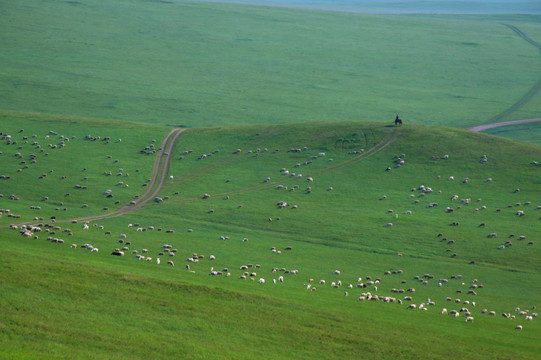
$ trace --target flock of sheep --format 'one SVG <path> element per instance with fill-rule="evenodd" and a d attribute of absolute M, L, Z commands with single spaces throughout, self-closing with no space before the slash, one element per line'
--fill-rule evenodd
<path fill-rule="evenodd" d="M 496 311 L 481 307 L 483 300 L 477 300 L 478 291 L 484 287 L 474 278 L 468 285 L 460 274 L 437 280 L 437 287 L 453 287 L 454 292 L 467 298 L 447 297 L 437 302 L 430 298 L 416 299 L 414 287 L 395 288 L 390 286 L 392 282 L 387 280 L 388 276 L 396 275 L 402 277 L 400 284 L 416 281 L 421 285 L 426 285 L 436 277 L 427 274 L 406 279 L 402 270 L 386 270 L 381 277 L 371 276 L 358 276 L 353 279 L 342 279 L 340 270 L 329 271 L 329 279 L 315 279 L 309 276 L 302 286 L 311 292 L 327 288 L 337 290 L 344 296 L 352 295 L 358 301 L 375 301 L 403 305 L 405 309 L 427 311 L 433 308 L 438 308 L 440 313 L 458 318 L 462 315 L 465 322 L 473 322 L 475 314 L 490 316 L 496 315 Z M 159 247 L 151 250 L 134 248 L 126 233 L 118 235 L 117 244 L 111 250 L 111 256 L 131 256 L 138 261 L 151 262 L 159 265 L 163 262 L 173 268 L 179 256 L 186 270 L 191 272 L 208 270 L 210 276 L 232 277 L 260 284 L 287 284 L 289 276 L 298 276 L 301 272 L 297 269 L 288 269 L 278 265 L 269 267 L 248 263 L 231 267 L 213 268 L 217 256 L 194 253 L 183 256 L 179 255 L 181 251 L 169 244 L 163 244 Z M 64 228 L 54 223 L 54 216 L 49 223 L 36 216 L 33 220 L 41 222 L 34 225 L 10 225 L 11 229 L 19 231 L 23 237 L 38 239 L 43 235 L 50 242 L 60 244 L 66 242 L 58 235 L 73 236 L 71 228 Z M 299 170 L 322 158 L 326 158 L 326 153 L 320 152 L 306 161 L 296 163 L 293 170 L 284 167 L 279 170 L 277 178 L 289 178 L 305 182 L 304 191 L 309 195 L 312 191 L 311 183 L 315 181 L 312 176 L 306 176 Z M 475 212 L 488 211 L 480 198 L 475 201 L 453 194 L 449 199 L 457 206 L 448 206 L 443 209 L 447 213 L 452 214 L 476 203 Z M 411 189 L 409 197 L 413 200 L 413 205 L 418 205 L 436 192 L 430 186 L 420 185 Z M 502 314 L 507 319 L 514 320 L 522 318 L 526 321 L 531 321 L 538 317 L 534 307 L 523 311 L 519 308 Z M 102 230 L 105 235 L 113 235 L 101 225 L 87 221 L 79 224 L 74 220 L 72 226 L 81 226 L 83 231 Z M 135 232 L 162 231 L 162 228 L 152 226 L 142 227 L 138 224 L 129 224 L 128 228 Z M 58 144 L 49 144 L 48 149 L 64 149 L 71 139 L 61 135 Z M 516 207 L 515 215 L 521 217 L 526 214 L 522 207 L 531 205 L 530 200 L 523 204 L 519 203 L 508 205 L 508 207 Z M 91 244 L 86 243 L 79 246 L 74 243 L 70 246 L 75 249 L 81 248 L 96 254 L 100 250 Z M 112 171 L 103 172 L 105 176 L 130 177 L 123 169 L 119 168 L 113 175 Z M 396 169 L 405 165 L 405 153 L 393 158 Z M 295 209 L 299 206 L 280 200 L 274 204 L 280 209 L 288 208 Z M 157 151 L 154 140 L 140 152 L 146 154 L 153 154 Z M 273 185 L 278 190 L 296 191 L 301 188 L 298 184 L 292 186 L 281 185 Z M 275 255 L 291 250 L 291 246 L 280 249 L 272 247 L 268 250 Z M 111 141 L 109 137 L 102 138 L 88 135 L 84 138 L 89 141 Z M 220 152 L 216 150 L 199 156 L 198 160 L 207 159 Z M 454 244 L 454 240 L 447 239 L 441 232 L 437 237 L 450 246 Z M 297 153 L 308 151 L 308 147 L 292 148 L 287 151 Z M 427 208 L 437 209 L 439 203 L 427 200 Z M 0 134 L 7 143 L 11 144 L 15 141 L 12 136 Z M 249 150 L 248 154 L 257 154 L 269 150 L 259 149 Z M 0 209 L 0 215 L 5 214 L 17 218 L 7 209 Z M 116 181 L 116 187 L 129 187 L 124 181 Z M 498 248 L 502 249 L 514 245 L 508 240 Z M 194 151 L 188 150 L 183 152 L 179 159 L 183 159 Z M 103 194 L 107 197 L 113 197 L 112 190 L 108 188 Z M 390 208 L 387 213 L 398 219 L 398 214 Z M 262 183 L 271 183 L 271 176 L 263 178 Z M 29 158 L 31 164 L 35 162 L 36 155 L 31 154 Z M 201 196 L 202 200 L 211 198 L 210 194 L 206 193 Z M 23 155 L 19 151 L 14 155 L 19 159 L 23 159 Z M 42 146 L 35 140 L 32 145 L 38 149 Z M 407 215 L 413 215 L 413 211 L 409 209 L 403 212 Z M 23 163 L 20 171 L 24 171 L 29 165 Z M 497 237 L 495 232 L 486 235 L 490 238 Z M 233 154 L 242 154 L 242 149 L 236 149 Z M 455 181 L 454 176 L 448 176 L 446 181 Z M 77 184 L 74 188 L 85 189 L 84 185 Z M 446 252 L 452 252 L 453 257 L 458 256 L 449 247 Z M 480 161 L 485 164 L 488 160 L 484 155 Z M 524 324 L 519 324 L 514 328 L 522 330 Z M 463 178 L 463 184 L 470 182 L 470 178 Z M 32 210 L 40 210 L 40 206 L 31 206 Z M 526 236 L 522 235 L 516 238 L 524 241 Z M 52 131 L 47 139 L 58 134 Z M 333 163 L 333 158 L 327 158 L 327 163 Z M 386 227 L 394 226 L 392 222 L 387 222 Z M 3 179 L 9 180 L 9 175 L 2 175 Z M 459 226 L 458 222 L 453 221 L 450 225 Z M 389 200 L 385 194 L 380 200 Z M 327 191 L 333 191 L 334 187 L 327 187 Z M 221 235 L 221 241 L 229 238 Z M 18 196 L 12 195 L 11 199 L 16 200 Z M 487 178 L 485 182 L 491 182 L 492 178 Z M 529 241 L 527 245 L 534 245 L 533 241 Z M 365 150 L 360 150 L 357 154 L 362 154 Z M 441 159 L 449 159 L 448 154 Z M 40 178 L 48 176 L 45 172 Z M 165 233 L 174 233 L 172 229 Z"/>
<path fill-rule="evenodd" d="M 403 269 L 383 271 L 382 276 L 359 276 L 355 279 L 344 279 L 340 270 L 329 271 L 329 279 L 320 279 L 308 278 L 303 287 L 311 292 L 327 288 L 338 290 L 337 294 L 347 296 L 353 295 L 358 302 L 371 301 L 386 303 L 393 303 L 403 306 L 407 310 L 433 311 L 456 318 L 462 317 L 465 322 L 474 322 L 474 315 L 485 316 L 496 316 L 496 311 L 481 307 L 483 300 L 479 293 L 485 286 L 476 279 L 466 282 L 463 276 L 459 274 L 437 279 L 434 275 L 426 274 L 405 278 Z M 259 284 L 282 284 L 288 282 L 287 276 L 299 276 L 300 270 L 275 266 L 267 268 L 259 264 L 246 263 L 239 266 L 215 268 L 212 264 L 217 259 L 215 254 L 208 255 L 193 253 L 183 257 L 180 251 L 171 244 L 163 244 L 153 250 L 134 248 L 126 233 L 120 233 L 117 239 L 118 246 L 110 254 L 114 256 L 132 256 L 136 261 L 153 262 L 159 266 L 162 262 L 172 267 L 176 266 L 175 262 L 179 257 L 186 270 L 192 272 L 208 270 L 209 276 L 235 277 L 242 280 L 249 280 Z M 40 224 L 32 226 L 23 225 L 10 227 L 25 237 L 38 239 L 41 232 L 47 235 L 46 240 L 53 243 L 64 244 L 64 239 L 52 237 L 58 233 L 73 236 L 72 229 L 50 224 Z M 424 286 L 432 282 L 437 282 L 437 287 L 448 287 L 456 296 L 448 296 L 437 302 L 430 298 L 416 300 L 416 288 L 411 283 Z M 517 307 L 510 311 L 500 314 L 506 319 L 518 321 L 522 319 L 526 322 L 535 320 L 538 316 L 534 306 L 530 309 L 521 309 Z M 398 276 L 402 285 L 411 284 L 402 288 L 389 287 L 389 276 Z M 100 250 L 91 244 L 86 243 L 79 246 L 74 243 L 71 248 L 81 248 L 96 254 Z M 85 222 L 82 226 L 83 230 L 99 229 L 105 234 L 111 236 L 102 226 Z M 128 228 L 133 229 L 137 232 L 156 230 L 154 226 L 142 227 L 138 224 L 128 224 Z M 282 251 L 272 246 L 269 251 L 276 254 Z M 524 324 L 516 324 L 515 329 L 522 331 Z M 292 251 L 292 247 L 285 247 L 283 251 Z M 222 241 L 228 238 L 221 236 Z"/>

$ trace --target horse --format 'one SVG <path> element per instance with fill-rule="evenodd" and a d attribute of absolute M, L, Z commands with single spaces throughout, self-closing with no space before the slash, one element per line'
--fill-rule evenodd
<path fill-rule="evenodd" d="M 395 126 L 402 125 L 402 120 L 397 116 L 394 123 L 395 123 Z"/>

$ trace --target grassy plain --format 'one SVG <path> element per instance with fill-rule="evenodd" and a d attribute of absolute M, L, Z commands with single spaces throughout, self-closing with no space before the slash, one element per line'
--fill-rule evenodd
<path fill-rule="evenodd" d="M 530 163 L 540 157 L 539 147 L 455 129 L 410 125 L 398 129 L 375 123 L 327 123 L 188 129 L 181 136 L 171 156 L 170 179 L 159 196 L 170 198 L 125 216 L 91 222 L 88 231 L 67 219 L 103 213 L 102 207 L 114 208 L 115 199 L 125 201 L 142 192 L 154 156 L 139 152 L 170 129 L 160 126 L 141 128 L 124 122 L 95 126 L 95 121 L 4 114 L 2 132 L 10 134 L 17 144 L 0 143 L 3 169 L 1 208 L 10 208 L 22 218 L 0 218 L 0 245 L 2 249 L 0 341 L 3 356 L 14 358 L 141 358 L 169 356 L 179 358 L 325 358 L 371 356 L 379 358 L 447 358 L 450 352 L 463 359 L 535 359 L 540 349 L 536 340 L 541 329 L 538 319 L 528 323 L 514 309 L 539 305 L 540 257 L 537 234 L 539 168 Z M 405 310 L 406 304 L 356 300 L 362 292 L 403 298 L 390 290 L 416 288 L 412 303 L 436 301 L 427 311 Z M 7 224 L 49 222 L 51 216 L 57 217 L 57 234 L 38 232 L 39 239 L 25 238 Z M 48 157 L 22 138 L 35 133 L 38 142 L 54 142 L 44 137 L 59 129 L 72 139 L 64 149 L 44 149 Z M 81 182 L 81 167 L 85 165 L 88 188 L 78 196 L 64 196 L 63 180 L 72 185 Z M 468 307 L 476 320 L 472 323 L 439 314 L 444 306 L 450 310 Z M 244 264 L 260 264 L 255 279 L 265 278 L 265 284 L 239 278 Z M 110 256 L 123 232 L 131 243 L 124 257 Z M 136 260 L 131 250 L 149 249 L 145 256 L 162 257 L 162 264 Z M 356 288 L 359 277 L 381 278 L 378 288 Z M 178 249 L 175 257 L 157 255 L 167 243 Z M 105 176 L 104 171 L 115 170 L 122 165 L 131 176 Z M 37 161 L 19 173 L 16 169 L 34 152 Z M 216 270 L 226 269 L 232 276 L 208 276 L 212 266 Z M 101 249 L 96 254 L 80 248 L 85 242 Z M 140 233 L 128 223 L 156 227 Z M 300 271 L 296 275 L 271 271 L 274 267 Z M 469 205 L 450 198 L 453 194 L 472 199 Z M 194 253 L 206 256 L 197 263 L 185 261 Z M 92 153 L 83 161 L 74 161 L 73 153 Z M 123 142 L 106 144 L 103 138 L 121 136 Z M 33 179 L 45 169 L 55 170 L 44 179 Z M 49 236 L 65 239 L 64 245 L 44 240 Z M 466 294 L 473 284 L 482 285 L 474 296 Z M 419 185 L 431 186 L 433 192 L 422 195 Z M 483 308 L 496 311 L 496 317 L 480 314 Z M 103 197 L 106 188 L 113 188 L 114 199 Z M 414 276 L 433 275 L 424 285 Z M 518 316 L 514 321 L 501 317 L 503 311 Z M 406 163 L 397 169 L 395 156 L 401 156 Z M 336 290 L 329 284 L 340 279 L 344 285 Z M 279 210 L 277 201 L 287 201 L 291 206 Z M 129 188 L 114 185 L 120 179 L 131 184 Z M 86 134 L 102 137 L 97 141 L 84 140 Z M 282 175 L 281 168 L 304 176 Z M 403 270 L 402 274 L 383 275 L 385 271 Z M 305 289 L 311 277 L 316 291 Z M 445 297 L 460 298 L 460 303 L 446 302 Z M 64 180 L 56 179 L 66 172 L 73 175 Z M 164 264 L 169 259 L 175 260 L 175 268 Z M 285 283 L 272 284 L 282 274 Z M 524 331 L 513 330 L 518 323 L 524 325 Z M 525 217 L 516 216 L 516 210 L 525 210 Z M 9 193 L 18 196 L 20 200 L 8 200 Z M 465 300 L 477 302 L 476 306 L 462 304 Z M 39 192 L 27 184 L 39 183 Z M 204 193 L 211 193 L 210 199 L 200 199 Z M 498 249 L 509 240 L 513 245 Z M 362 155 L 350 153 L 364 148 Z M 440 287 L 438 279 L 449 279 Z M 478 161 L 486 154 L 488 163 Z M 271 253 L 271 246 L 283 253 Z M 40 210 L 29 210 L 38 203 Z"/>
<path fill-rule="evenodd" d="M 483 123 L 508 109 L 526 93 L 538 79 L 540 51 L 502 24 L 515 25 L 535 41 L 540 42 L 540 16 L 483 16 L 373 15 L 194 2 L 120 1 L 105 4 L 96 0 L 82 2 L 53 0 L 46 5 L 30 1 L 5 2 L 1 6 L 0 109 L 16 111 L 93 117 L 145 123 L 202 127 L 226 125 L 290 123 L 310 121 L 390 121 L 398 112 L 408 122 L 466 127 Z M 522 108 L 521 117 L 537 117 L 539 106 Z M 540 104 L 537 93 L 531 101 Z M 511 114 L 505 120 L 517 119 Z"/>

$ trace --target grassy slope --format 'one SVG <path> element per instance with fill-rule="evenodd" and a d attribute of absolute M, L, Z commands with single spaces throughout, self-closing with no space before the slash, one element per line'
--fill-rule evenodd
<path fill-rule="evenodd" d="M 2 179 L 3 208 L 10 208 L 13 214 L 27 213 L 26 222 L 35 216 L 40 216 L 42 211 L 55 216 L 60 220 L 104 213 L 106 208 L 114 208 L 117 201 L 121 204 L 127 204 L 136 195 L 142 193 L 141 187 L 150 176 L 155 157 L 141 153 L 155 139 L 157 148 L 169 129 L 163 127 L 133 124 L 122 122 L 101 121 L 96 119 L 79 119 L 68 117 L 51 117 L 33 114 L 27 115 L 3 113 L 0 116 L 1 132 L 12 135 L 14 141 L 9 144 L 3 139 L 1 175 L 9 176 L 10 180 Z M 41 210 L 28 212 L 29 206 L 40 206 Z M 109 189 L 113 190 L 113 197 L 107 198 L 104 192 Z M 22 199 L 19 201 L 6 200 L 12 194 Z M 88 134 L 101 140 L 84 140 Z M 63 140 L 66 145 L 64 149 L 58 147 Z M 86 186 L 87 189 L 75 188 L 77 185 Z M 110 142 L 105 141 L 106 136 L 111 138 Z M 7 223 L 5 216 L 0 222 Z M 35 155 L 35 163 L 30 156 Z M 70 141 L 61 139 L 66 136 Z"/>
<path fill-rule="evenodd" d="M 4 35 L 0 43 L 0 109 L 97 117 L 149 123 L 200 126 L 255 124 L 314 121 L 389 120 L 398 112 L 408 121 L 457 126 L 477 125 L 504 111 L 531 87 L 539 64 L 539 55 L 535 49 L 499 22 L 507 22 L 522 28 L 534 39 L 539 31 L 539 17 L 382 16 L 187 2 L 122 1 L 104 5 L 97 1 L 74 2 L 48 1 L 46 7 L 34 2 L 21 1 L 2 4 L 0 23 Z M 537 111 L 535 107 L 521 115 L 526 116 Z"/>
<path fill-rule="evenodd" d="M 507 126 L 493 129 L 485 131 L 485 133 L 489 134 L 522 141 L 539 145 L 541 145 L 541 125 L 538 123 L 533 123 L 531 124 L 527 124 L 511 126 Z"/>
<path fill-rule="evenodd" d="M 45 242 L 46 232 L 37 240 L 27 239 L 6 228 L 0 228 L 0 241 L 3 254 L 0 279 L 4 292 L 0 299 L 4 311 L 0 320 L 1 352 L 11 358 L 104 358 L 140 358 L 172 356 L 178 358 L 252 358 L 256 356 L 271 358 L 357 358 L 364 354 L 381 358 L 418 358 L 420 353 L 432 358 L 447 358 L 451 351 L 461 358 L 536 358 L 540 321 L 506 320 L 498 313 L 513 312 L 516 305 L 527 309 L 541 300 L 537 289 L 541 267 L 536 229 L 538 220 L 536 196 L 540 169 L 529 164 L 539 156 L 538 147 L 447 128 L 407 126 L 397 129 L 369 123 L 311 124 L 285 126 L 189 129 L 180 137 L 170 172 L 174 177 L 162 191 L 170 199 L 125 217 L 100 220 L 103 230 L 58 222 L 59 226 L 72 228 L 73 236 L 58 232 L 67 244 Z M 85 133 L 94 133 L 85 122 L 17 116 L 17 125 L 2 129 L 20 138 L 32 130 L 41 136 L 62 126 L 64 133 L 78 136 L 67 147 L 33 164 L 56 170 L 72 157 L 64 150 L 104 153 L 116 145 L 82 141 Z M 389 289 L 415 287 L 414 304 L 431 298 L 438 304 L 427 312 L 406 310 L 400 305 L 355 301 L 362 290 L 332 289 L 328 284 L 339 279 L 348 285 L 367 275 L 382 278 L 377 294 L 393 295 Z M 154 157 L 137 153 L 153 136 L 164 135 L 167 129 L 149 127 L 140 132 L 137 127 L 124 135 L 113 156 L 131 168 L 136 161 L 146 161 L 140 172 L 149 170 Z M 127 234 L 131 250 L 149 249 L 149 256 L 156 257 L 164 242 L 178 248 L 175 268 L 135 260 L 132 254 L 121 258 L 109 256 L 121 232 Z M 19 202 L 0 198 L 0 208 L 16 206 L 22 221 L 31 221 L 35 213 L 27 208 L 39 201 L 41 194 L 30 192 L 23 179 L 31 175 L 26 170 L 1 184 L 6 193 L 21 194 Z M 101 155 L 88 164 L 88 175 L 96 187 L 89 187 L 83 200 L 93 205 L 83 211 L 92 215 L 103 205 L 102 188 L 110 185 L 110 178 L 102 176 Z M 444 302 L 446 296 L 477 301 L 474 325 L 438 314 L 442 307 L 454 309 L 465 305 Z M 238 280 L 241 264 L 261 264 L 257 278 L 264 277 L 267 284 Z M 354 162 L 349 151 L 362 147 L 367 152 L 397 135 L 398 139 L 379 152 Z M 20 161 L 11 157 L 12 146 L 2 141 L 0 148 L 6 170 Z M 135 223 L 176 230 L 172 235 L 157 231 L 137 232 L 126 224 Z M 193 274 L 184 269 L 184 260 L 194 252 L 207 255 L 197 264 L 191 263 Z M 231 278 L 208 276 L 210 266 L 230 268 Z M 304 290 L 309 277 L 328 281 L 315 292 Z M 474 296 L 464 294 L 475 277 L 485 286 Z M 72 243 L 90 243 L 100 248 L 99 254 L 68 246 Z M 456 210 L 458 203 L 450 200 L 452 194 L 472 198 L 472 203 Z M 438 288 L 437 279 L 461 273 L 465 285 L 456 279 Z M 423 197 L 410 189 L 423 183 L 436 191 Z M 305 174 L 303 180 L 280 175 L 281 167 Z M 412 277 L 428 273 L 436 277 L 424 286 Z M 405 153 L 406 165 L 394 169 L 393 156 Z M 298 275 L 269 272 L 274 267 L 300 270 Z M 349 139 L 353 149 L 336 148 L 336 139 Z M 300 208 L 277 209 L 275 203 L 282 199 Z M 60 212 L 45 207 L 38 213 L 46 219 Z M 101 124 L 100 134 L 115 134 L 115 126 Z M 53 192 L 56 182 L 41 182 L 41 191 Z M 279 184 L 300 186 L 295 192 L 274 189 Z M 482 307 L 497 311 L 497 318 L 479 314 Z M 220 139 L 219 152 L 201 161 L 197 157 L 217 150 L 216 138 Z M 513 247 L 496 249 L 514 234 Z M 63 217 L 84 215 L 70 206 Z M 405 274 L 384 276 L 383 271 L 402 269 Z M 440 232 L 456 242 L 452 245 L 435 236 Z M 309 150 L 291 154 L 287 149 L 305 146 Z M 285 284 L 271 284 L 278 275 L 285 275 Z M 282 256 L 269 252 L 271 245 L 283 250 Z M 296 168 L 295 163 L 313 160 L 312 164 Z M 483 153 L 490 159 L 485 165 L 478 162 Z M 527 212 L 523 218 L 513 214 L 518 208 Z M 199 199 L 204 192 L 212 193 L 210 200 Z M 456 209 L 451 215 L 444 212 L 446 205 Z M 525 327 L 521 333 L 512 329 L 519 323 Z M 306 185 L 312 185 L 312 194 L 303 193 Z M 439 202 L 439 207 L 427 208 L 428 202 Z M 343 272 L 339 277 L 331 275 L 336 268 Z M 486 237 L 491 231 L 499 234 L 495 239 Z M 194 152 L 179 159 L 184 149 Z M 307 184 L 306 176 L 314 176 L 314 183 Z M 325 157 L 310 158 L 323 150 Z M 2 224 L 14 222 L 3 215 Z M 214 263 L 207 259 L 210 254 L 217 255 Z M 431 158 L 450 154 L 447 160 Z M 448 226 L 453 221 L 461 222 L 459 227 Z M 21 125 L 26 132 L 16 134 Z M 270 184 L 262 183 L 270 175 Z"/>

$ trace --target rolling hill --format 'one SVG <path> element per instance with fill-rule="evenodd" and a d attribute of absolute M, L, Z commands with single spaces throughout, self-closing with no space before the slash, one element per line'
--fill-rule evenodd
<path fill-rule="evenodd" d="M 0 145 L 3 168 L 0 229 L 2 256 L 2 354 L 11 358 L 161 358 L 167 356 L 186 358 L 294 358 L 351 358 L 366 355 L 382 358 L 446 358 L 450 351 L 462 358 L 536 358 L 539 348 L 536 339 L 540 329 L 538 319 L 526 320 L 540 300 L 537 288 L 541 266 L 537 235 L 538 217 L 539 147 L 453 128 L 413 125 L 397 127 L 365 122 L 299 124 L 188 129 L 179 136 L 168 156 L 170 166 L 158 200 L 126 215 L 87 221 L 74 219 L 110 214 L 144 192 L 158 153 L 151 151 L 171 129 L 120 122 L 96 124 L 97 120 L 4 114 L 3 139 Z M 441 315 L 443 307 L 449 312 L 467 308 L 475 322 L 465 322 L 466 316 Z M 37 226 L 29 237 L 22 236 L 21 225 Z M 422 305 L 428 310 L 408 310 L 409 304 Z M 125 246 L 124 256 L 111 256 L 112 252 Z M 380 300 L 367 300 L 376 294 Z"/>

